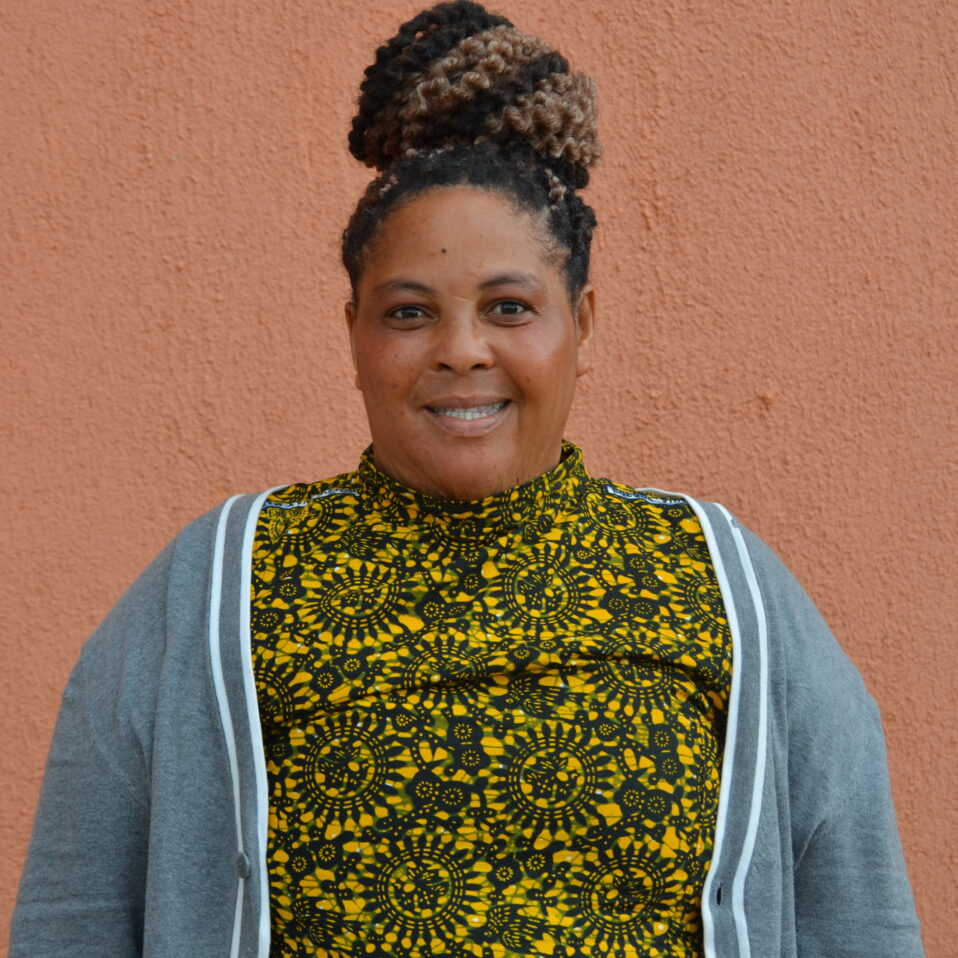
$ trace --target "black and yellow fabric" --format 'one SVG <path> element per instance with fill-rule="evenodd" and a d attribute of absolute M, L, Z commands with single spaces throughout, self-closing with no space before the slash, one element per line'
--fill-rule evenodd
<path fill-rule="evenodd" d="M 489 499 L 467 503 L 435 499 L 410 490 L 379 471 L 367 450 L 356 472 L 274 492 L 261 512 L 254 545 L 252 600 L 253 655 L 270 789 L 268 840 L 273 955 L 502 956 L 701 956 L 699 903 L 712 848 L 731 661 L 729 628 L 698 519 L 685 503 L 588 476 L 577 448 L 566 443 L 562 461 L 546 475 Z"/>

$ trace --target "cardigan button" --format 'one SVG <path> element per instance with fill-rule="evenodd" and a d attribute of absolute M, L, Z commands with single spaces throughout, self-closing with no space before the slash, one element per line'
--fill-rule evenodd
<path fill-rule="evenodd" d="M 238 856 L 235 863 L 235 868 L 238 878 L 243 879 L 247 879 L 250 874 L 250 862 L 248 857 L 245 853 L 241 852 Z"/>

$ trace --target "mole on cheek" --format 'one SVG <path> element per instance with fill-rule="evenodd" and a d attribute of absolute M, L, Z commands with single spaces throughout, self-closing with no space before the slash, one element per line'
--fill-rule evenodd
<path fill-rule="evenodd" d="M 441 251 L 443 254 L 447 253 L 447 249 L 446 248 L 442 248 Z"/>

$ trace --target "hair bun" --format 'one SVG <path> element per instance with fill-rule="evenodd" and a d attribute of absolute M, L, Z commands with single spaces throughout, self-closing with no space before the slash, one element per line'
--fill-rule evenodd
<path fill-rule="evenodd" d="M 349 138 L 350 150 L 356 158 L 382 172 L 415 153 L 490 140 L 517 147 L 524 143 L 579 187 L 588 182 L 588 170 L 601 154 L 596 131 L 596 89 L 591 77 L 570 72 L 567 60 L 540 39 L 522 34 L 507 19 L 488 13 L 480 4 L 459 0 L 437 5 L 402 25 L 396 36 L 378 49 L 375 62 L 366 70 L 358 109 Z"/>

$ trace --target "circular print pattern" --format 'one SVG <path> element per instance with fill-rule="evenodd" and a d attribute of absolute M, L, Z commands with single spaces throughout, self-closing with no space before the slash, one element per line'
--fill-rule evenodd
<path fill-rule="evenodd" d="M 507 778 L 513 798 L 519 803 L 530 807 L 543 817 L 565 816 L 568 812 L 583 808 L 596 782 L 595 769 L 591 758 L 585 750 L 571 743 L 545 737 L 528 745 L 520 751 L 509 768 Z"/>
<path fill-rule="evenodd" d="M 319 610 L 329 619 L 341 626 L 345 625 L 353 629 L 367 628 L 384 621 L 395 601 L 397 591 L 394 579 L 384 571 L 364 569 L 360 570 L 349 568 L 341 580 L 326 587 L 319 600 Z"/>
<path fill-rule="evenodd" d="M 307 747 L 305 765 L 307 790 L 315 802 L 321 805 L 354 806 L 371 792 L 375 793 L 384 781 L 384 746 L 367 732 L 353 728 L 334 728 L 321 731 Z"/>
<path fill-rule="evenodd" d="M 504 594 L 510 611 L 521 620 L 538 624 L 555 625 L 575 615 L 582 604 L 582 596 L 575 576 L 562 560 L 562 555 L 554 552 L 545 552 L 527 561 L 513 564 L 505 572 Z"/>
<path fill-rule="evenodd" d="M 589 954 L 601 953 L 613 956 L 626 953 L 692 956 L 700 950 L 690 943 L 688 925 L 699 931 L 695 910 L 681 905 L 687 893 L 683 880 L 684 873 L 676 870 L 641 842 L 632 847 L 587 856 L 575 879 L 578 890 L 575 911 L 571 917 L 583 927 L 585 941 L 589 942 Z"/>
<path fill-rule="evenodd" d="M 422 854 L 409 853 L 389 862 L 376 886 L 376 892 L 384 910 L 392 916 L 397 924 L 409 923 L 418 926 L 434 925 L 454 914 L 463 898 L 464 882 L 462 872 L 450 858 L 434 851 Z"/>
<path fill-rule="evenodd" d="M 633 507 L 628 501 L 607 492 L 602 488 L 590 490 L 585 497 L 585 505 L 588 516 L 599 529 L 615 538 L 633 541 L 640 539 L 646 534 L 649 525 L 647 515 L 642 511 Z"/>
<path fill-rule="evenodd" d="M 455 834 L 448 833 L 402 837 L 394 843 L 368 844 L 351 864 L 340 883 L 340 894 L 349 899 L 353 909 L 362 909 L 368 916 L 376 938 L 377 952 L 402 955 L 455 954 L 457 945 L 469 937 L 474 928 L 463 909 L 465 902 L 481 900 L 486 882 L 472 855 L 459 846 Z M 357 937 L 357 943 L 370 942 L 371 938 Z"/>

